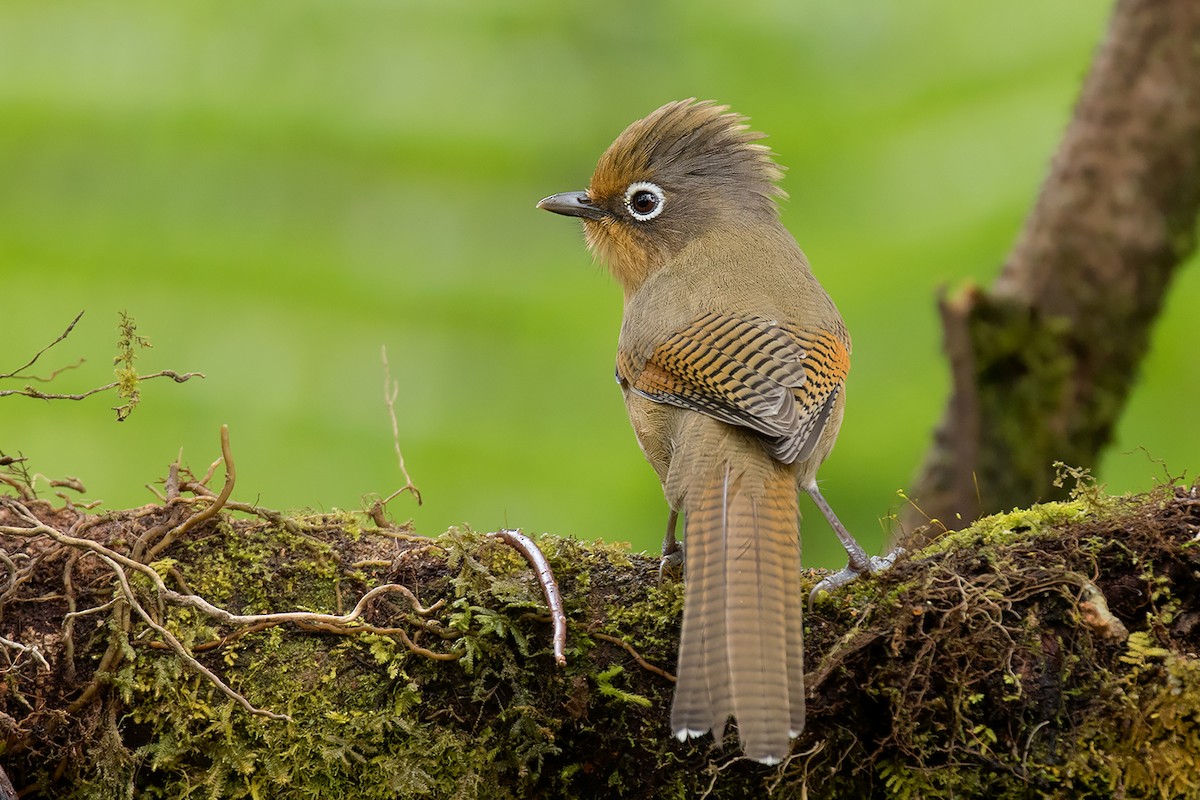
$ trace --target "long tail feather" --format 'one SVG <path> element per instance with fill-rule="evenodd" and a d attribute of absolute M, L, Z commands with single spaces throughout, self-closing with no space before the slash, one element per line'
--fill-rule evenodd
<path fill-rule="evenodd" d="M 712 730 L 719 739 L 729 716 L 734 715 L 746 756 L 767 763 L 778 762 L 790 751 L 790 738 L 799 734 L 804 725 L 802 602 L 799 581 L 800 559 L 795 479 L 787 469 L 773 465 L 764 451 L 760 462 L 738 469 L 732 459 L 716 466 L 698 486 L 690 487 L 685 506 L 686 520 L 685 605 L 672 724 L 678 737 L 695 736 Z"/>

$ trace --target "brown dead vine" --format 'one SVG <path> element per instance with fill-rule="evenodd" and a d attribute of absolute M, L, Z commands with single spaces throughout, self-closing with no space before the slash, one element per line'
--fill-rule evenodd
<path fill-rule="evenodd" d="M 64 713 L 74 716 L 92 702 L 136 645 L 173 652 L 186 666 L 251 714 L 282 721 L 290 720 L 289 715 L 256 706 L 195 657 L 197 653 L 219 649 L 247 635 L 286 624 L 302 631 L 347 635 L 377 634 L 394 637 L 414 654 L 437 661 L 457 660 L 461 651 L 438 651 L 417 643 L 423 631 L 439 631 L 439 626 L 422 622 L 441 608 L 444 600 L 424 607 L 413 590 L 397 582 L 374 586 L 361 595 L 347 613 L 332 614 L 301 610 L 252 614 L 234 613 L 189 590 L 178 570 L 160 561 L 170 546 L 230 509 L 258 516 L 273 524 L 282 521 L 280 514 L 229 500 L 236 484 L 236 470 L 227 427 L 221 427 L 221 456 L 199 480 L 172 464 L 160 504 L 115 514 L 116 522 L 159 518 L 131 538 L 137 526 L 113 525 L 114 516 L 89 516 L 74 508 L 57 508 L 36 497 L 31 486 L 19 487 L 17 497 L 0 496 L 0 535 L 19 541 L 17 549 L 0 548 L 0 615 L 10 603 L 63 603 L 66 608 L 59 634 L 65 655 L 63 671 L 71 685 L 76 685 L 76 623 L 84 617 L 103 617 L 109 645 Z M 186 644 L 166 625 L 167 607 L 191 610 L 228 630 L 210 641 Z M 0 675 L 31 669 L 50 673 L 51 667 L 37 644 L 0 638 Z M 400 596 L 409 602 L 414 634 L 403 627 L 373 625 L 362 619 L 374 602 L 386 596 Z M 36 725 L 8 730 L 8 752 L 24 749 Z M 61 560 L 61 586 L 51 586 L 44 580 L 45 566 Z M 206 486 L 222 462 L 226 478 L 219 493 Z M 179 583 L 183 592 L 169 588 L 160 571 Z M 461 634 L 442 630 L 438 639 L 452 641 Z M 107 599 L 103 598 L 103 573 L 109 574 Z M 149 629 L 138 633 L 137 622 Z M 283 526 L 295 531 L 298 524 Z"/>

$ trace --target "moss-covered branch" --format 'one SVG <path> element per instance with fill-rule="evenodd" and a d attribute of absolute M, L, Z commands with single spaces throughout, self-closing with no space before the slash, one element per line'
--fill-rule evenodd
<path fill-rule="evenodd" d="M 396 528 L 364 527 L 359 515 L 232 517 L 223 512 L 187 529 L 144 567 L 130 567 L 138 543 L 178 526 L 212 498 L 189 498 L 97 516 L 13 496 L 0 499 L 0 647 L 5 655 L 0 711 L 5 743 L 0 762 L 27 797 L 99 798 L 258 797 L 789 797 L 1157 797 L 1188 796 L 1200 781 L 1200 591 L 1200 490 L 1171 487 L 1128 501 L 1097 494 L 986 519 L 903 560 L 893 570 L 820 600 L 807 618 L 810 720 L 791 760 L 775 770 L 738 760 L 736 747 L 674 740 L 666 724 L 681 597 L 677 582 L 658 583 L 656 560 L 617 546 L 543 535 L 538 542 L 558 580 L 569 623 L 566 668 L 554 665 L 549 618 L 538 579 L 518 552 L 485 534 L 456 528 L 431 541 Z M 269 718 L 251 713 L 187 659 L 195 662 Z M 376 594 L 352 614 L 372 588 L 405 586 Z M 195 596 L 223 614 L 181 599 Z"/>

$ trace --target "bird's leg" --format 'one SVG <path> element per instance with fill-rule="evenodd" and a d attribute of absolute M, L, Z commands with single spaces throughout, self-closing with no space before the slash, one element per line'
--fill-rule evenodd
<path fill-rule="evenodd" d="M 820 592 L 827 592 L 849 583 L 863 574 L 873 574 L 891 567 L 897 556 L 903 552 L 899 548 L 884 557 L 868 556 L 864 549 L 842 524 L 814 482 L 805 489 L 812 500 L 828 521 L 847 553 L 849 561 L 846 568 L 825 578 L 816 585 L 810 595 L 810 603 Z"/>
<path fill-rule="evenodd" d="M 676 539 L 676 529 L 678 514 L 677 510 L 671 509 L 668 518 L 665 535 L 662 547 L 662 555 L 659 568 L 659 576 L 660 582 L 666 573 L 676 574 L 681 571 L 684 558 L 683 546 Z"/>

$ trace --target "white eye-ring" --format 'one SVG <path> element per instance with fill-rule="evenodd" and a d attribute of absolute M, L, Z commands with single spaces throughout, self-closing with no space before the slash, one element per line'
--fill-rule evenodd
<path fill-rule="evenodd" d="M 639 221 L 649 221 L 662 213 L 665 205 L 665 196 L 663 190 L 656 184 L 645 181 L 631 183 L 624 194 L 624 204 L 626 209 L 633 218 Z"/>

